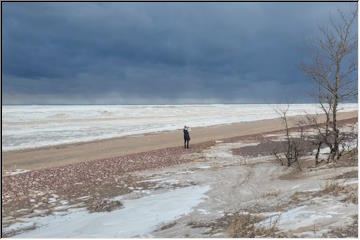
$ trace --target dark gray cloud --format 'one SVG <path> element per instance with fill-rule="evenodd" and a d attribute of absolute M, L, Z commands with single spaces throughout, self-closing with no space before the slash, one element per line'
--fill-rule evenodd
<path fill-rule="evenodd" d="M 246 102 L 311 101 L 307 93 L 312 83 L 304 76 L 300 69 L 300 63 L 311 57 L 311 50 L 309 43 L 316 35 L 318 26 L 327 24 L 330 14 L 338 9 L 349 8 L 349 3 L 28 3 L 3 3 L 3 87 L 4 101 L 10 103 L 173 103 L 206 102 Z"/>

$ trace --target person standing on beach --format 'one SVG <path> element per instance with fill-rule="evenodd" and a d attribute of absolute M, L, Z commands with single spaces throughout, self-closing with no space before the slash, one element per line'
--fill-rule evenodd
<path fill-rule="evenodd" d="M 184 134 L 184 148 L 187 148 L 188 150 L 189 146 L 190 136 L 189 132 L 189 128 L 186 126 L 185 125 L 183 130 Z"/>

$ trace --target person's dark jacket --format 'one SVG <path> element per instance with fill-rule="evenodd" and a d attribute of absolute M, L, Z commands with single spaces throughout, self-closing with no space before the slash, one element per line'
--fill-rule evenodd
<path fill-rule="evenodd" d="M 185 129 L 183 130 L 184 134 L 184 139 L 186 140 L 190 140 L 190 136 L 188 130 Z"/>

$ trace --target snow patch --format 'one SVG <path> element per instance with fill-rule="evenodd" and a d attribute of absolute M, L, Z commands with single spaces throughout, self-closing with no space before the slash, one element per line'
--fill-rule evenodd
<path fill-rule="evenodd" d="M 199 166 L 196 168 L 201 169 L 208 169 L 212 167 L 207 165 L 206 165 L 204 166 Z"/>
<path fill-rule="evenodd" d="M 204 215 L 206 215 L 210 214 L 207 210 L 203 209 L 197 209 L 197 211 Z"/>
<path fill-rule="evenodd" d="M 235 157 L 232 153 L 232 149 L 235 149 L 250 146 L 255 146 L 260 144 L 260 142 L 245 143 L 241 142 L 236 142 L 234 143 L 225 143 L 217 144 L 209 149 L 209 150 L 204 151 L 205 158 L 208 159 L 221 159 L 227 161 L 231 160 Z"/>
<path fill-rule="evenodd" d="M 10 176 L 19 174 L 27 172 L 31 171 L 30 170 L 20 169 L 16 169 L 12 171 L 5 171 L 4 177 L 5 176 Z"/>
<path fill-rule="evenodd" d="M 164 193 L 152 195 L 137 199 L 127 200 L 123 200 L 124 208 L 110 212 L 100 213 L 90 213 L 85 209 L 70 209 L 68 214 L 64 216 L 58 215 L 51 215 L 43 217 L 36 217 L 24 220 L 24 222 L 3 229 L 5 233 L 12 229 L 23 229 L 31 223 L 36 224 L 37 228 L 18 235 L 16 237 L 34 238 L 39 237 L 55 237 L 59 238 L 70 237 L 76 238 L 83 237 L 114 237 L 123 238 L 139 236 L 146 236 L 156 229 L 159 224 L 173 221 L 182 215 L 190 213 L 194 207 L 203 201 L 204 195 L 210 188 L 209 186 L 192 186 L 184 188 L 169 191 Z"/>

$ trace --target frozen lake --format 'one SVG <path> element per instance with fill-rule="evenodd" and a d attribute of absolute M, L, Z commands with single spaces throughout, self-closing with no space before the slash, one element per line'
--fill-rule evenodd
<path fill-rule="evenodd" d="M 113 138 L 122 136 L 180 129 L 185 125 L 192 127 L 207 126 L 265 119 L 277 118 L 274 108 L 282 105 L 264 104 L 211 104 L 209 105 L 29 105 L 3 106 L 2 113 L 2 143 L 3 151 L 31 148 L 45 146 Z M 290 107 L 289 116 L 320 112 L 319 107 L 314 104 L 292 104 Z M 340 111 L 350 111 L 359 109 L 357 104 L 344 104 L 340 106 Z"/>

